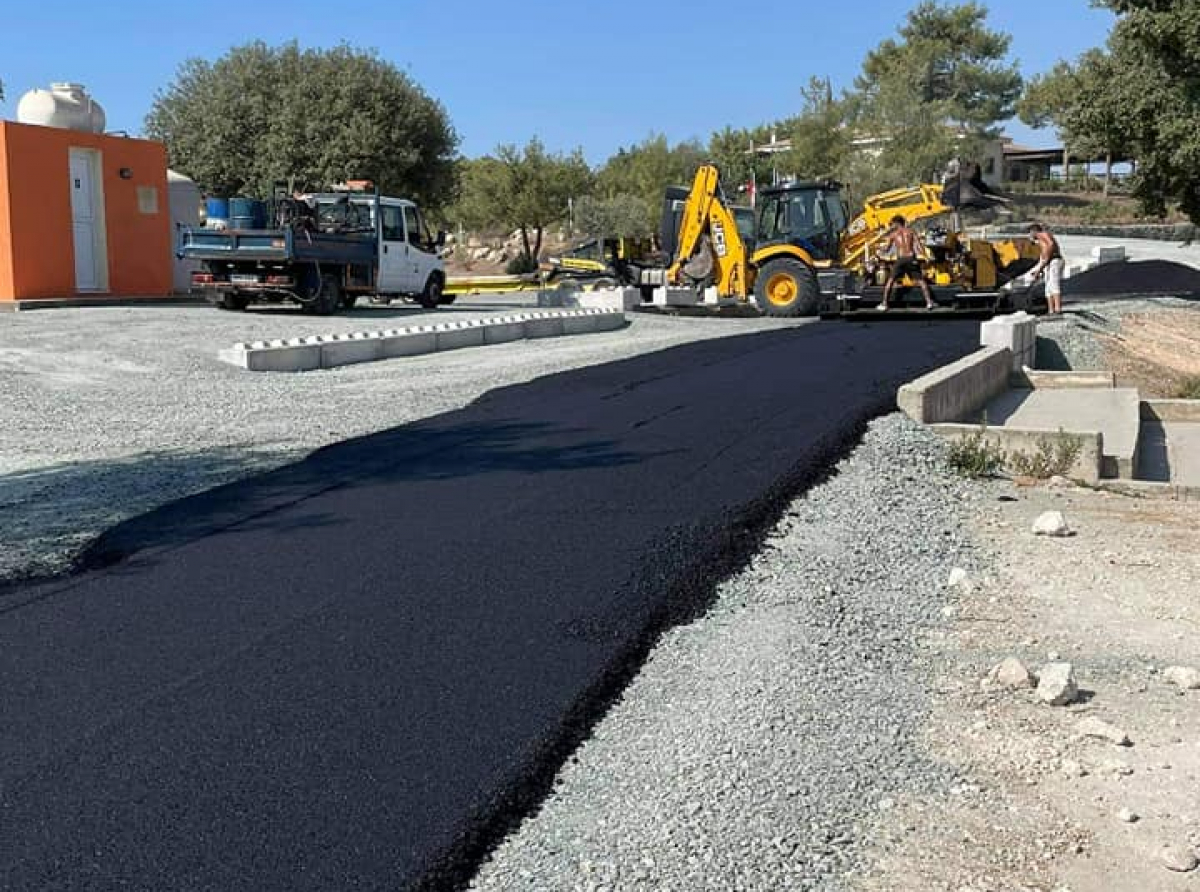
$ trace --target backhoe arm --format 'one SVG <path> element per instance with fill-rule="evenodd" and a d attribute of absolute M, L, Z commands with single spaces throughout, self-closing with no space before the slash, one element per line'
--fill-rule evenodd
<path fill-rule="evenodd" d="M 745 298 L 747 293 L 747 252 L 737 228 L 736 221 L 721 195 L 719 173 L 716 167 L 710 164 L 701 166 L 697 171 L 683 210 L 675 255 L 667 271 L 667 281 L 672 284 L 715 284 L 721 297 Z"/>

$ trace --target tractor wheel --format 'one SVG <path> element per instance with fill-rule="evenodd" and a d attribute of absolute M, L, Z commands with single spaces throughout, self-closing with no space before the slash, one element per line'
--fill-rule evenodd
<path fill-rule="evenodd" d="M 820 290 L 815 272 L 801 261 L 786 257 L 772 260 L 763 265 L 757 275 L 754 288 L 755 301 L 763 315 L 778 317 L 814 316 L 820 309 Z"/>
<path fill-rule="evenodd" d="M 434 309 L 438 307 L 441 302 L 443 287 L 443 280 L 439 274 L 435 273 L 429 277 L 426 283 L 424 291 L 416 298 L 421 306 L 426 309 Z"/>

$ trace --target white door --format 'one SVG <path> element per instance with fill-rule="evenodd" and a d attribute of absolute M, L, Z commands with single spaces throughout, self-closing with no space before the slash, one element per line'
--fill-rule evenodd
<path fill-rule="evenodd" d="M 104 217 L 103 201 L 98 182 L 99 154 L 89 150 L 71 149 L 69 153 L 69 172 L 70 178 L 76 289 L 80 291 L 106 290 L 107 259 L 104 253 L 103 225 Z"/>
<path fill-rule="evenodd" d="M 404 210 L 409 246 L 408 258 L 410 262 L 411 277 L 411 289 L 413 293 L 423 292 L 430 275 L 440 264 L 435 248 L 427 237 L 419 212 L 415 206 L 405 206 Z"/>
<path fill-rule="evenodd" d="M 379 270 L 377 280 L 377 291 L 383 294 L 396 294 L 408 292 L 411 279 L 408 267 L 408 243 L 405 236 L 402 208 L 398 206 L 385 204 L 380 208 L 381 218 L 379 256 Z"/>

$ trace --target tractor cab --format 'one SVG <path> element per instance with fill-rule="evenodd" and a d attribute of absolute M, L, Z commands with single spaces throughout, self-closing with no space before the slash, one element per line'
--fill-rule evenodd
<path fill-rule="evenodd" d="M 841 194 L 841 185 L 833 181 L 797 182 L 763 189 L 759 195 L 758 223 L 755 241 L 756 251 L 774 245 L 788 244 L 803 249 L 816 261 L 834 261 L 838 256 L 840 239 L 848 224 L 848 216 Z"/>

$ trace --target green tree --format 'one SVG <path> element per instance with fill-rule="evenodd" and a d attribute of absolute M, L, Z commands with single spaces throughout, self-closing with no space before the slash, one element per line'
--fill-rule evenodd
<path fill-rule="evenodd" d="M 191 175 L 203 188 L 218 194 L 269 194 L 273 184 L 282 180 L 307 188 L 321 188 L 349 178 L 370 178 L 385 192 L 404 195 L 435 207 L 453 198 L 457 136 L 443 107 L 396 67 L 374 54 L 342 45 L 326 50 L 301 48 L 294 42 L 275 47 L 256 42 L 235 48 L 214 62 L 191 58 L 182 64 L 173 83 L 158 92 L 145 122 L 146 133 L 166 143 L 171 165 Z"/>
<path fill-rule="evenodd" d="M 540 254 L 545 227 L 567 217 L 569 201 L 589 193 L 592 187 L 593 175 L 580 150 L 567 154 L 549 153 L 538 139 L 533 138 L 522 149 L 512 145 L 500 145 L 492 156 L 465 162 L 462 169 L 461 198 L 456 208 L 456 214 L 463 224 L 474 229 L 520 229 L 524 259 L 534 262 Z"/>
<path fill-rule="evenodd" d="M 672 146 L 663 135 L 652 135 L 640 143 L 626 148 L 621 148 L 602 165 L 596 176 L 596 189 L 598 197 L 610 199 L 620 195 L 633 196 L 642 202 L 646 210 L 645 226 L 651 227 L 662 204 L 665 188 L 670 185 L 689 185 L 697 168 L 705 161 L 705 151 L 698 143 L 687 141 Z"/>
<path fill-rule="evenodd" d="M 952 158 L 977 156 L 985 143 L 998 134 L 998 125 L 1012 116 L 1023 82 L 1016 64 L 1005 61 L 1012 38 L 986 26 L 987 8 L 975 1 L 949 6 L 926 0 L 910 11 L 897 39 L 887 39 L 867 55 L 850 106 L 865 158 L 856 158 L 847 165 L 861 174 L 876 172 L 871 188 L 898 185 L 928 178 L 940 173 Z"/>
<path fill-rule="evenodd" d="M 575 225 L 580 232 L 595 237 L 617 236 L 622 237 L 636 237 L 648 235 L 652 230 L 653 211 L 641 197 L 622 193 L 609 197 L 583 196 L 574 203 Z"/>
<path fill-rule="evenodd" d="M 1133 190 L 1147 212 L 1163 216 L 1170 202 L 1176 202 L 1193 223 L 1200 223 L 1200 6 L 1193 0 L 1106 0 L 1118 16 L 1105 53 L 1093 53 L 1080 64 L 1086 75 L 1079 81 L 1076 101 L 1063 117 L 1068 135 L 1129 154 L 1138 161 Z"/>
<path fill-rule="evenodd" d="M 786 156 L 786 164 L 792 171 L 805 178 L 816 178 L 833 176 L 843 169 L 851 144 L 849 131 L 846 125 L 846 105 L 834 98 L 829 80 L 813 77 L 802 91 L 803 107 L 800 115 L 790 123 L 791 149 Z"/>

